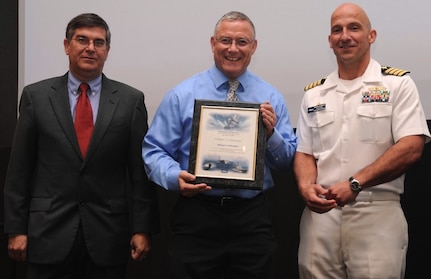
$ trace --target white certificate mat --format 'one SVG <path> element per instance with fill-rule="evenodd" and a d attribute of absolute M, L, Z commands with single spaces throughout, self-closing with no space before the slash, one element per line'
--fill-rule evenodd
<path fill-rule="evenodd" d="M 266 133 L 260 111 L 260 104 L 232 102 L 227 102 L 196 100 L 194 113 L 190 154 L 189 171 L 197 176 L 196 183 L 206 183 L 212 187 L 262 189 L 263 179 L 264 156 Z"/>

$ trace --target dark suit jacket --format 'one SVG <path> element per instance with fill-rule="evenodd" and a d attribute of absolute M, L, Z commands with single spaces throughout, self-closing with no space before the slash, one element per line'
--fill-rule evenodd
<path fill-rule="evenodd" d="M 131 234 L 137 232 L 158 232 L 160 228 L 158 210 L 157 194 L 154 184 L 149 182 L 145 173 L 142 158 L 142 140 L 148 128 L 147 115 L 143 93 L 125 84 L 108 79 L 103 75 L 99 109 L 92 138 L 84 161 L 81 155 L 70 110 L 67 87 L 67 74 L 61 77 L 51 78 L 25 87 L 21 96 L 19 117 L 12 149 L 4 191 L 5 203 L 5 234 L 28 234 L 28 258 L 31 263 L 56 263 L 63 260 L 71 249 L 80 223 L 82 224 L 83 232 L 90 256 L 95 262 L 101 265 L 123 263 L 128 260 Z"/>

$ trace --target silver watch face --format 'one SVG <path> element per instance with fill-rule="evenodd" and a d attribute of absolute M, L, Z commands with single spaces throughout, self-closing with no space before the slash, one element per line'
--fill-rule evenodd
<path fill-rule="evenodd" d="M 353 178 L 350 182 L 350 186 L 352 190 L 356 192 L 360 192 L 362 189 L 362 187 L 360 185 L 358 180 L 354 179 Z"/>

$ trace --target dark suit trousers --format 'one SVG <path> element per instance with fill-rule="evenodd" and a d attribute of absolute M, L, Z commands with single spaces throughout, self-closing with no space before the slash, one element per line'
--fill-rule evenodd
<path fill-rule="evenodd" d="M 216 279 L 276 279 L 278 271 L 277 262 L 278 247 L 273 232 L 273 213 L 264 193 L 252 199 L 243 199 L 237 198 L 227 199 L 222 202 L 219 197 L 209 197 L 198 195 L 191 198 L 180 196 L 171 214 L 172 236 L 169 251 L 169 262 L 168 271 L 170 279 L 176 278 L 181 279 L 195 278 Z"/>
<path fill-rule="evenodd" d="M 96 265 L 91 259 L 88 254 L 81 227 L 79 228 L 72 250 L 66 259 L 62 262 L 58 264 L 40 264 L 28 263 L 27 268 L 27 279 L 124 279 L 126 275 L 126 264 L 110 266 L 104 266 Z"/>

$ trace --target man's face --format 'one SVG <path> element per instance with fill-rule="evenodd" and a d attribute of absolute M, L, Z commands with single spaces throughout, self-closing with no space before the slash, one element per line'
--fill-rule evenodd
<path fill-rule="evenodd" d="M 234 21 L 224 20 L 217 29 L 215 36 L 211 37 L 211 45 L 215 63 L 218 69 L 226 76 L 230 79 L 235 79 L 245 72 L 257 47 L 257 42 L 254 37 L 252 26 L 245 20 L 238 20 Z"/>
<path fill-rule="evenodd" d="M 106 31 L 100 27 L 85 27 L 74 30 L 75 32 L 71 40 L 69 42 L 66 38 L 64 41 L 65 54 L 69 56 L 69 69 L 74 75 L 82 81 L 88 81 L 97 77 L 102 73 L 104 64 L 107 59 L 110 47 L 106 43 Z"/>
<path fill-rule="evenodd" d="M 376 34 L 375 30 L 372 30 L 367 16 L 362 10 L 352 5 L 344 5 L 344 6 L 336 10 L 331 17 L 331 32 L 328 38 L 330 46 L 333 50 L 338 60 L 342 63 L 347 64 L 356 62 L 369 55 L 370 45 L 375 42 Z"/>

